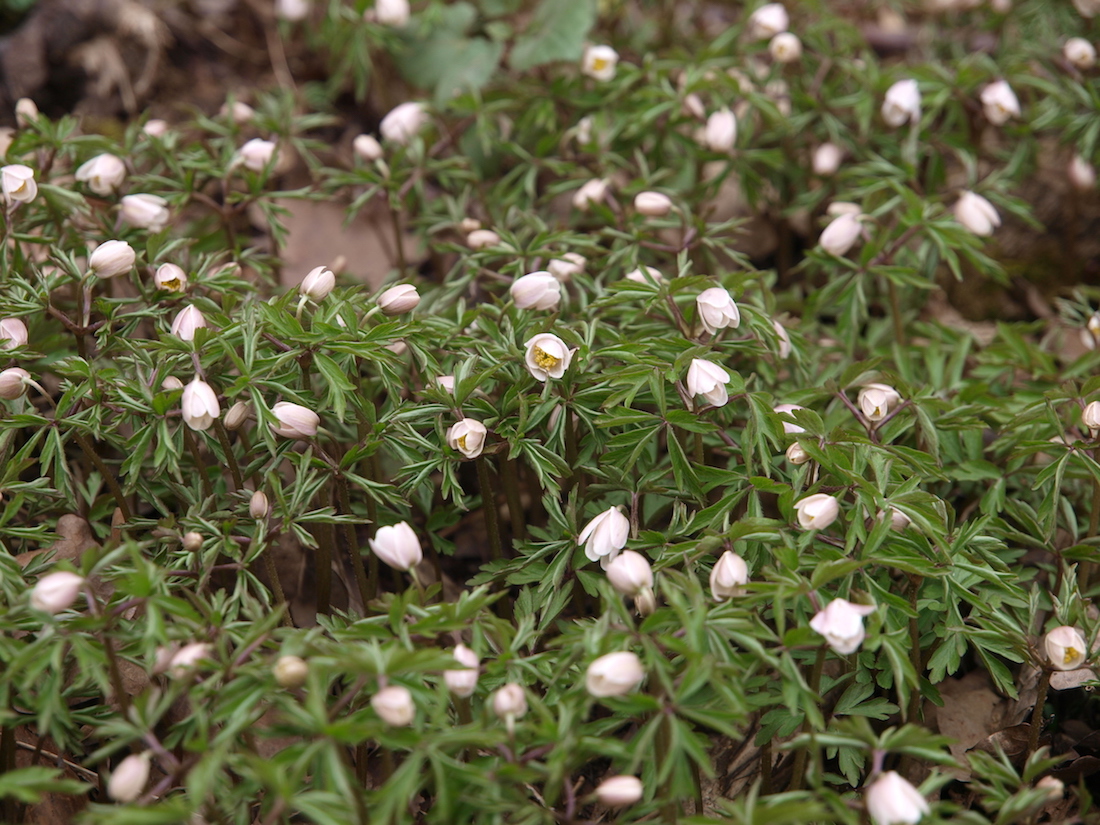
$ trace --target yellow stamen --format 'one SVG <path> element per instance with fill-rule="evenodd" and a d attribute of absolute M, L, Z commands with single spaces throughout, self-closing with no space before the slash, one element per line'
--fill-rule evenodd
<path fill-rule="evenodd" d="M 181 286 L 179 278 L 174 278 L 166 281 L 161 284 L 162 288 L 168 291 L 181 291 Z"/>
<path fill-rule="evenodd" d="M 1067 647 L 1064 656 L 1064 664 L 1070 664 L 1080 657 L 1081 654 L 1073 647 Z"/>
<path fill-rule="evenodd" d="M 596 72 L 604 70 L 609 64 L 608 59 L 597 57 L 592 60 L 592 70 Z"/>
<path fill-rule="evenodd" d="M 561 363 L 562 359 L 554 356 L 548 353 L 536 345 L 533 348 L 533 359 L 539 368 L 549 371 L 555 369 Z"/>
<path fill-rule="evenodd" d="M 457 443 L 461 451 L 466 449 L 466 440 L 467 436 L 464 434 L 457 439 Z"/>

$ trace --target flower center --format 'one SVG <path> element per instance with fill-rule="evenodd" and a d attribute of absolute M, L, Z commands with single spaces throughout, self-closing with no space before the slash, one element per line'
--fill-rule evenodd
<path fill-rule="evenodd" d="M 1070 664 L 1079 658 L 1081 654 L 1073 647 L 1066 647 L 1064 655 L 1064 664 Z"/>
<path fill-rule="evenodd" d="M 464 434 L 457 438 L 457 443 L 462 451 L 466 449 L 466 441 L 468 435 Z"/>
<path fill-rule="evenodd" d="M 162 282 L 162 288 L 169 291 L 181 291 L 181 286 L 179 278 L 173 278 Z"/>
<path fill-rule="evenodd" d="M 533 347 L 533 357 L 536 364 L 540 369 L 549 370 L 555 369 L 561 363 L 562 359 L 554 356 L 548 353 L 537 345 Z"/>
<path fill-rule="evenodd" d="M 592 70 L 597 72 L 602 71 L 608 67 L 609 61 L 605 58 L 597 57 L 592 60 Z"/>

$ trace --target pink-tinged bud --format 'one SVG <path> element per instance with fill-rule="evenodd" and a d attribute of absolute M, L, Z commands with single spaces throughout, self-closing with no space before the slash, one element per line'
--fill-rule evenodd
<path fill-rule="evenodd" d="M 757 40 L 771 39 L 778 34 L 787 30 L 789 23 L 789 16 L 782 4 L 778 3 L 768 3 L 758 8 L 749 16 L 746 29 L 747 34 L 750 39 Z"/>
<path fill-rule="evenodd" d="M 1047 799 L 1051 801 L 1058 801 L 1064 798 L 1065 790 L 1065 786 L 1063 782 L 1055 777 L 1047 775 L 1034 784 L 1036 789 L 1044 789 L 1047 793 Z"/>
<path fill-rule="evenodd" d="M 133 268 L 136 258 L 136 253 L 127 242 L 119 240 L 110 240 L 98 246 L 91 254 L 89 258 L 89 267 L 97 277 L 104 279 L 111 278 L 129 271 Z"/>
<path fill-rule="evenodd" d="M 132 226 L 156 233 L 164 229 L 170 218 L 170 213 L 166 199 L 150 194 L 135 194 L 125 196 L 121 199 L 120 206 L 122 219 Z"/>
<path fill-rule="evenodd" d="M 215 420 L 220 416 L 220 405 L 216 395 L 210 385 L 196 376 L 184 389 L 181 401 L 182 416 L 187 426 L 196 431 L 204 431 L 210 428 Z"/>
<path fill-rule="evenodd" d="M 208 643 L 193 642 L 184 646 L 172 656 L 169 665 L 169 673 L 172 678 L 179 679 L 195 668 L 203 661 L 209 659 L 212 651 L 211 647 Z"/>
<path fill-rule="evenodd" d="M 741 595 L 745 584 L 749 581 L 748 567 L 744 559 L 735 553 L 726 550 L 712 568 L 710 579 L 710 586 L 713 598 L 717 601 L 724 601 Z"/>
<path fill-rule="evenodd" d="M 631 271 L 624 276 L 626 280 L 652 286 L 660 286 L 665 280 L 661 272 L 654 267 L 644 266 Z"/>
<path fill-rule="evenodd" d="M 38 188 L 34 176 L 34 169 L 22 164 L 16 164 L 0 167 L 0 190 L 6 203 L 10 204 L 31 202 L 37 196 Z"/>
<path fill-rule="evenodd" d="M 596 788 L 596 795 L 599 802 L 605 806 L 617 808 L 632 805 L 640 800 L 643 795 L 643 785 L 637 777 L 626 775 L 622 775 L 607 778 Z"/>
<path fill-rule="evenodd" d="M 263 172 L 272 161 L 275 156 L 277 146 L 275 142 L 258 138 L 254 138 L 243 144 L 236 154 L 236 160 L 247 169 L 256 172 Z"/>
<path fill-rule="evenodd" d="M 446 670 L 443 674 L 445 683 L 450 692 L 460 697 L 469 697 L 475 692 L 480 671 L 479 660 L 475 652 L 465 645 L 460 644 L 455 647 L 453 654 L 454 658 L 458 664 L 463 665 L 465 669 L 457 670 Z"/>
<path fill-rule="evenodd" d="M 726 108 L 710 114 L 702 134 L 702 141 L 703 146 L 713 152 L 727 154 L 733 151 L 737 135 L 737 119 L 732 111 Z"/>
<path fill-rule="evenodd" d="M 499 234 L 491 230 L 485 229 L 475 229 L 466 236 L 466 243 L 471 249 L 478 250 L 500 245 L 501 241 Z"/>
<path fill-rule="evenodd" d="M 561 284 L 549 271 L 536 271 L 523 276 L 515 280 L 510 288 L 510 294 L 518 309 L 552 310 L 557 308 L 561 298 Z"/>
<path fill-rule="evenodd" d="M 19 368 L 10 368 L 0 372 L 0 399 L 9 400 L 15 400 L 26 393 L 26 382 L 30 380 L 30 375 L 26 370 Z"/>
<path fill-rule="evenodd" d="M 584 272 L 587 262 L 586 258 L 579 253 L 567 252 L 559 259 L 551 259 L 547 265 L 547 270 L 560 282 L 567 282 L 575 276 Z"/>
<path fill-rule="evenodd" d="M 971 191 L 963 191 L 954 207 L 954 213 L 957 221 L 974 234 L 980 236 L 990 236 L 1001 223 L 1001 218 L 991 203 L 983 197 Z"/>
<path fill-rule="evenodd" d="M 305 439 L 315 437 L 320 423 L 318 414 L 303 406 L 289 402 L 277 402 L 271 410 L 277 421 L 271 425 L 272 431 L 277 435 L 294 439 Z"/>
<path fill-rule="evenodd" d="M 373 709 L 386 724 L 395 727 L 404 727 L 409 725 L 415 720 L 415 705 L 410 691 L 402 685 L 390 685 L 382 689 L 372 696 L 370 701 Z"/>
<path fill-rule="evenodd" d="M 299 286 L 299 292 L 313 301 L 317 303 L 321 302 L 331 293 L 335 286 L 335 274 L 325 266 L 319 266 L 312 269 L 305 277 Z"/>
<path fill-rule="evenodd" d="M 384 156 L 384 151 L 378 140 L 371 135 L 367 134 L 360 134 L 353 140 L 353 150 L 356 156 L 361 160 L 368 163 L 372 163 L 380 159 Z"/>
<path fill-rule="evenodd" d="M 174 376 L 167 376 L 161 383 L 161 389 L 166 392 L 171 392 L 184 389 L 184 385 L 180 379 Z"/>
<path fill-rule="evenodd" d="M 152 754 L 148 751 L 140 754 L 132 754 L 123 759 L 112 773 L 107 785 L 107 794 L 113 800 L 124 804 L 134 802 L 140 797 L 149 780 Z"/>
<path fill-rule="evenodd" d="M 385 526 L 378 529 L 374 538 L 368 540 L 371 549 L 380 560 L 396 570 L 407 571 L 417 566 L 423 560 L 423 551 L 418 537 L 406 521 L 390 526 Z"/>
<path fill-rule="evenodd" d="M 28 339 L 28 330 L 24 322 L 17 318 L 5 318 L 0 321 L 0 349 L 11 350 L 26 346 Z"/>
<path fill-rule="evenodd" d="M 839 598 L 832 600 L 825 609 L 817 613 L 810 622 L 810 627 L 825 638 L 830 647 L 838 654 L 847 655 L 856 651 L 864 639 L 866 634 L 863 624 L 863 617 L 875 611 L 874 605 L 858 605 Z"/>
<path fill-rule="evenodd" d="M 266 518 L 270 511 L 270 507 L 267 495 L 263 491 L 257 490 L 250 496 L 249 509 L 249 513 L 251 518 L 258 520 Z"/>
<path fill-rule="evenodd" d="M 285 655 L 278 658 L 274 666 L 273 672 L 276 683 L 281 687 L 287 689 L 295 689 L 304 685 L 307 680 L 309 672 L 309 664 L 299 656 Z"/>
<path fill-rule="evenodd" d="M 593 661 L 586 670 L 585 684 L 589 694 L 597 698 L 615 697 L 624 696 L 634 691 L 645 677 L 645 671 L 641 662 L 637 655 L 630 651 L 621 651 L 602 656 Z"/>
<path fill-rule="evenodd" d="M 60 571 L 46 575 L 40 579 L 31 591 L 30 600 L 31 606 L 38 610 L 54 615 L 68 609 L 72 606 L 83 589 L 85 582 L 84 578 L 74 573 L 66 571 Z"/>
<path fill-rule="evenodd" d="M 895 507 L 890 507 L 890 517 L 891 529 L 895 532 L 903 532 L 911 525 L 912 520 L 909 516 L 899 509 Z"/>
<path fill-rule="evenodd" d="M 845 213 L 832 220 L 821 234 L 819 241 L 822 248 L 828 253 L 842 258 L 852 247 L 864 232 L 861 221 L 862 216 L 849 213 Z"/>
<path fill-rule="evenodd" d="M 108 196 L 118 191 L 126 176 L 126 171 L 125 163 L 115 155 L 109 154 L 100 154 L 81 165 L 74 174 L 77 181 L 85 182 L 93 193 L 102 196 Z"/>
<path fill-rule="evenodd" d="M 373 20 L 379 24 L 394 27 L 404 27 L 409 21 L 411 12 L 408 0 L 375 0 L 373 11 Z"/>
<path fill-rule="evenodd" d="M 836 174 L 840 167 L 843 158 L 844 150 L 835 144 L 831 143 L 823 143 L 814 151 L 812 159 L 812 167 L 814 174 L 823 177 L 830 177 Z"/>
<path fill-rule="evenodd" d="M 507 683 L 493 694 L 492 705 L 494 713 L 500 718 L 508 720 L 515 720 L 526 714 L 528 708 L 525 693 L 522 687 L 516 683 Z"/>
<path fill-rule="evenodd" d="M 893 771 L 887 771 L 879 776 L 865 791 L 865 805 L 875 825 L 915 825 L 926 815 L 930 813 L 929 805 L 917 788 Z"/>
<path fill-rule="evenodd" d="M 189 531 L 183 535 L 182 540 L 183 549 L 188 552 L 197 552 L 202 548 L 203 542 L 203 538 L 201 534 L 195 531 Z"/>
<path fill-rule="evenodd" d="M 423 103 L 419 102 L 407 102 L 399 105 L 389 112 L 381 121 L 379 130 L 384 140 L 401 145 L 407 145 L 427 124 L 429 120 L 429 115 Z"/>
<path fill-rule="evenodd" d="M 168 123 L 162 119 L 151 119 L 143 126 L 143 133 L 150 138 L 162 138 L 168 133 Z"/>
<path fill-rule="evenodd" d="M 790 356 L 792 348 L 790 336 L 785 327 L 777 321 L 773 320 L 772 323 L 779 341 L 778 350 L 778 354 L 780 358 L 784 359 Z"/>
<path fill-rule="evenodd" d="M 410 284 L 401 284 L 385 290 L 377 299 L 377 306 L 387 315 L 394 316 L 403 314 L 411 311 L 420 303 L 420 296 L 415 286 Z"/>
<path fill-rule="evenodd" d="M 607 196 L 609 185 L 607 179 L 593 179 L 584 183 L 573 195 L 572 203 L 575 208 L 581 211 L 588 211 L 592 205 L 602 203 Z"/>
<path fill-rule="evenodd" d="M 649 217 L 661 217 L 666 215 L 672 210 L 672 202 L 670 198 L 662 193 L 651 191 L 645 191 L 638 194 L 634 200 L 634 207 L 639 214 Z"/>
<path fill-rule="evenodd" d="M 231 104 L 227 102 L 220 107 L 219 114 L 222 117 L 229 117 L 236 125 L 243 125 L 249 123 L 255 116 L 255 110 L 250 106 L 242 101 L 236 100 Z"/>
<path fill-rule="evenodd" d="M 455 380 L 453 375 L 445 375 L 443 376 L 439 376 L 435 379 L 435 383 L 441 388 L 446 391 L 453 394 L 455 387 Z"/>

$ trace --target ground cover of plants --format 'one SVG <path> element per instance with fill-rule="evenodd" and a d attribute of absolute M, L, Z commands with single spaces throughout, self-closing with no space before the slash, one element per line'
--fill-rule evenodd
<path fill-rule="evenodd" d="M 0 257 L 0 804 L 3 822 L 156 823 L 411 822 L 1094 823 L 1100 764 L 1095 666 L 1100 662 L 1100 351 L 1096 179 L 1100 110 L 1095 1 L 837 5 L 491 0 L 206 2 L 173 7 L 103 3 L 71 52 L 88 86 L 76 105 L 56 95 L 68 76 L 8 73 Z M 5 42 L 54 43 L 57 3 L 4 4 Z M 249 54 L 263 63 L 209 102 L 210 72 L 183 59 L 215 52 L 238 72 Z M 370 243 L 347 253 L 331 237 Z"/>

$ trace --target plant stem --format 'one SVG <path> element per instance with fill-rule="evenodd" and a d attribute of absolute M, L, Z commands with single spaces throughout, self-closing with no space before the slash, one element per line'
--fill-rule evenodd
<path fill-rule="evenodd" d="M 191 432 L 190 427 L 185 424 L 183 428 L 184 439 L 195 460 L 203 488 L 205 496 L 209 498 L 214 496 L 213 488 L 208 475 L 207 468 L 200 452 L 198 443 Z"/>
<path fill-rule="evenodd" d="M 87 440 L 78 430 L 72 428 L 71 434 L 86 456 L 98 470 L 111 491 L 118 507 L 126 521 L 131 521 L 132 513 L 115 476 L 111 473 Z"/>
<path fill-rule="evenodd" d="M 487 464 L 488 459 L 479 456 L 475 461 L 477 465 L 477 471 L 482 500 L 482 506 L 485 524 L 489 537 L 491 556 L 493 560 L 500 560 L 503 556 L 502 545 L 499 528 L 495 494 L 492 486 Z"/>
<path fill-rule="evenodd" d="M 905 346 L 905 326 L 903 320 L 897 286 L 893 280 L 885 276 L 887 283 L 893 323 L 895 343 L 901 346 Z"/>
<path fill-rule="evenodd" d="M 346 522 L 345 526 L 345 537 L 363 607 L 364 613 L 370 598 L 368 584 L 367 574 L 357 540 L 354 523 Z M 341 510 L 348 516 L 353 515 L 346 479 L 342 474 L 337 474 L 336 479 L 337 492 Z"/>
<path fill-rule="evenodd" d="M 331 597 L 331 567 L 333 555 L 334 535 L 334 528 L 332 523 L 321 523 L 318 533 L 318 546 L 316 562 L 316 611 L 319 616 L 329 613 Z"/>
<path fill-rule="evenodd" d="M 506 496 L 514 540 L 521 541 L 525 539 L 526 528 L 524 512 L 522 506 L 518 476 L 514 461 L 501 454 L 498 461 L 499 469 Z"/>
<path fill-rule="evenodd" d="M 1050 683 L 1051 671 L 1047 668 L 1043 668 L 1030 725 L 1027 751 L 1025 761 L 1030 760 L 1033 753 L 1037 750 L 1042 724 L 1044 706 Z"/>
<path fill-rule="evenodd" d="M 1092 481 L 1092 496 L 1089 520 L 1088 537 L 1096 537 L 1100 528 L 1100 481 L 1094 477 Z M 1091 585 L 1092 578 L 1095 568 L 1095 562 L 1082 562 L 1078 574 L 1078 590 L 1082 595 L 1086 595 Z M 1093 451 L 1094 459 L 1100 460 L 1100 447 Z"/>
<path fill-rule="evenodd" d="M 917 678 L 917 685 L 911 693 L 906 722 L 915 722 L 920 710 L 922 697 L 920 689 L 920 678 L 923 667 L 922 654 L 920 643 L 919 616 L 915 615 L 909 619 L 910 653 L 911 662 Z M 916 614 L 919 592 L 922 582 L 921 576 L 911 576 L 909 597 L 910 605 Z"/>
<path fill-rule="evenodd" d="M 244 487 L 243 477 L 239 466 L 230 444 L 227 433 L 220 419 L 214 419 L 214 427 L 217 438 L 221 445 L 226 458 L 226 461 L 230 469 L 234 485 L 234 492 Z"/>
<path fill-rule="evenodd" d="M 704 447 L 702 433 L 696 432 L 694 435 L 694 454 L 695 462 L 700 466 L 704 465 L 705 461 Z"/>
<path fill-rule="evenodd" d="M 795 791 L 801 789 L 807 759 L 809 751 L 808 747 L 800 750 L 796 753 L 791 780 L 787 791 Z M 818 694 L 827 651 L 826 647 L 822 645 L 818 649 L 810 679 L 809 687 L 815 698 Z M 801 729 L 801 733 L 810 733 L 810 725 L 809 713 L 806 713 Z"/>

